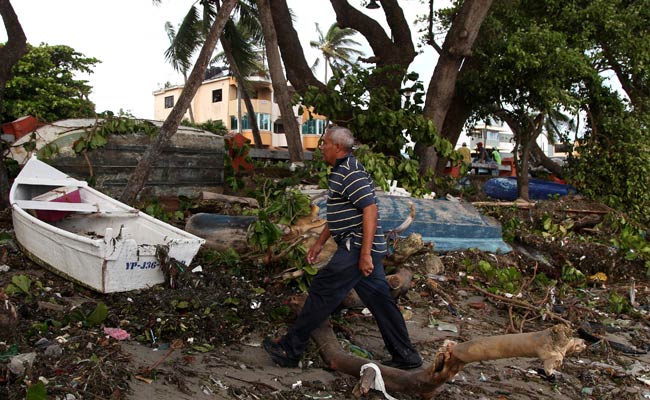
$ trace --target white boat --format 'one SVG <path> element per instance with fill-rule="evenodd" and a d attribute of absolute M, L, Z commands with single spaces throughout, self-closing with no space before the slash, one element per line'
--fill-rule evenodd
<path fill-rule="evenodd" d="M 185 265 L 189 265 L 203 243 L 203 239 L 163 222 L 112 198 L 88 186 L 87 182 L 74 179 L 32 156 L 14 181 L 10 193 L 14 231 L 20 246 L 33 261 L 78 283 L 102 293 L 120 292 L 147 288 L 165 281 L 157 249 L 165 250 L 169 257 Z"/>

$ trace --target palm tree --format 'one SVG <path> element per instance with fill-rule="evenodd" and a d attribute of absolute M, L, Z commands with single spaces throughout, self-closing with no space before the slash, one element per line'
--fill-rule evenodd
<path fill-rule="evenodd" d="M 327 82 L 328 76 L 328 64 L 332 70 L 341 69 L 353 64 L 352 56 L 364 56 L 363 52 L 350 46 L 360 46 L 360 43 L 350 38 L 358 32 L 350 28 L 340 28 L 335 21 L 329 28 L 326 35 L 323 35 L 318 23 L 315 24 L 319 37 L 318 41 L 310 41 L 310 46 L 315 49 L 318 49 L 322 54 L 325 63 L 324 67 L 325 71 L 324 81 Z M 316 68 L 321 61 L 318 57 L 312 66 L 312 70 Z"/>

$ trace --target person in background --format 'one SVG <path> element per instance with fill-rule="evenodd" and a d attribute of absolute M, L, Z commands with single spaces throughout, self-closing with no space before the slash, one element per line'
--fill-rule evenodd
<path fill-rule="evenodd" d="M 471 164 L 471 154 L 470 150 L 465 142 L 462 142 L 462 147 L 458 149 L 458 152 L 462 155 L 463 159 L 462 162 L 467 165 Z"/>
<path fill-rule="evenodd" d="M 484 147 L 482 142 L 478 142 L 477 145 L 477 156 L 476 161 L 480 163 L 485 163 L 487 160 L 487 153 L 485 147 Z"/>
<path fill-rule="evenodd" d="M 284 367 L 297 367 L 302 354 L 306 348 L 312 332 L 333 313 L 350 291 L 354 289 L 375 318 L 385 345 L 392 358 L 381 363 L 391 367 L 403 369 L 419 368 L 422 364 L 422 359 L 411 343 L 404 319 L 391 294 L 382 263 L 388 247 L 381 227 L 373 181 L 363 166 L 352 154 L 354 138 L 349 129 L 335 126 L 327 129 L 320 147 L 325 162 L 333 167 L 328 179 L 327 214 L 327 223 L 317 240 L 307 253 L 307 262 L 314 263 L 328 238 L 332 237 L 337 245 L 337 249 L 328 264 L 318 272 L 310 286 L 308 296 L 302 309 L 287 333 L 278 339 L 265 338 L 262 345 L 277 365 Z"/>
<path fill-rule="evenodd" d="M 493 147 L 492 150 L 492 157 L 495 162 L 497 165 L 501 165 L 502 158 L 501 157 L 499 150 L 495 147 Z"/>

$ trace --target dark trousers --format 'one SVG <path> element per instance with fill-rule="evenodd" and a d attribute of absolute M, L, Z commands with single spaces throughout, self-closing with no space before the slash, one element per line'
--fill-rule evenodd
<path fill-rule="evenodd" d="M 280 342 L 290 357 L 298 358 L 305 350 L 312 331 L 318 327 L 340 304 L 353 287 L 365 305 L 372 313 L 377 323 L 387 349 L 394 359 L 411 359 L 417 354 L 410 341 L 403 317 L 390 293 L 390 289 L 385 274 L 382 263 L 382 255 L 372 255 L 374 267 L 373 273 L 367 277 L 363 276 L 358 267 L 358 263 L 360 256 L 360 249 L 353 246 L 348 250 L 344 242 L 338 245 L 337 250 L 327 266 L 318 272 L 310 287 L 308 297 L 305 304 L 294 323 Z"/>

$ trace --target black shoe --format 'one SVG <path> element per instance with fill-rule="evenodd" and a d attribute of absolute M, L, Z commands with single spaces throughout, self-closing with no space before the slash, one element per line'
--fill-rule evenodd
<path fill-rule="evenodd" d="M 422 366 L 422 360 L 418 357 L 411 360 L 392 359 L 390 360 L 385 360 L 381 362 L 384 365 L 389 367 L 396 368 L 404 370 L 408 370 L 418 368 Z"/>
<path fill-rule="evenodd" d="M 265 350 L 271 357 L 272 361 L 276 364 L 281 367 L 290 368 L 297 368 L 299 365 L 299 359 L 289 357 L 287 353 L 284 349 L 281 344 L 270 339 L 266 337 L 263 341 L 262 345 Z"/>

